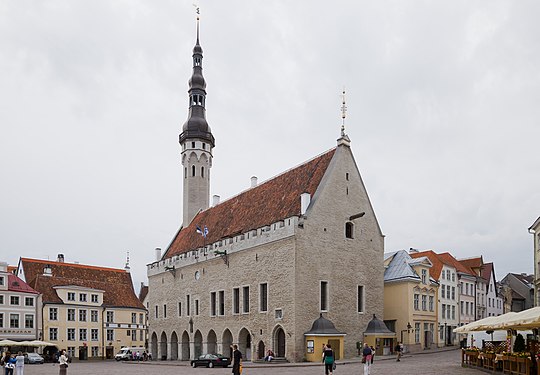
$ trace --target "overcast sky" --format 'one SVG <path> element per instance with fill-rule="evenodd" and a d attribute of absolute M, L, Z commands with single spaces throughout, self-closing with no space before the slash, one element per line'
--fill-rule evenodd
<path fill-rule="evenodd" d="M 346 131 L 352 140 L 352 149 L 386 239 L 386 251 L 412 248 L 452 252 L 457 258 L 479 255 L 494 262 L 498 280 L 509 272 L 533 272 L 533 240 L 527 229 L 540 214 L 540 29 L 538 1 L 200 1 L 204 75 L 207 82 L 207 118 L 216 140 L 211 178 L 211 192 L 225 199 L 249 187 L 252 174 L 263 181 L 335 146 L 341 126 L 340 109 L 343 85 L 347 93 Z M 0 259 L 15 265 L 20 256 L 47 259 L 64 252 L 67 261 L 123 268 L 128 249 L 136 288 L 146 277 L 146 264 L 154 261 L 154 247 L 166 248 L 182 222 L 182 174 L 178 136 L 187 117 L 187 83 L 192 71 L 191 53 L 195 40 L 195 11 L 191 1 L 37 1 L 1 0 L 0 5 Z"/>

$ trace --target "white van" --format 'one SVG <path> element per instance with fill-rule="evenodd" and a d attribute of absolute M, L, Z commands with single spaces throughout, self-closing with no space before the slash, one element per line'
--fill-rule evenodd
<path fill-rule="evenodd" d="M 122 347 L 119 352 L 115 355 L 115 359 L 118 361 L 123 360 L 132 360 L 135 353 L 139 352 L 139 355 L 142 360 L 142 355 L 146 348 L 142 347 Z"/>

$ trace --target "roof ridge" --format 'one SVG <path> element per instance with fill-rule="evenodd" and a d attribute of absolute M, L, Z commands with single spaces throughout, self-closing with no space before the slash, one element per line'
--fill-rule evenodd
<path fill-rule="evenodd" d="M 317 159 L 326 154 L 335 150 L 338 147 L 336 146 L 323 152 L 290 168 L 259 183 L 253 187 L 249 187 L 241 191 L 240 192 L 225 199 L 215 206 L 208 207 L 208 208 L 199 212 L 200 213 L 207 211 L 211 209 L 237 197 L 247 192 L 257 188 L 265 184 L 270 182 L 275 179 L 292 171 Z"/>
<path fill-rule="evenodd" d="M 127 272 L 123 269 L 113 268 L 111 267 L 97 266 L 77 263 L 59 262 L 58 261 L 44 260 L 28 258 L 21 258 L 21 261 L 28 261 L 34 263 L 42 263 L 54 265 L 69 266 L 73 266 L 73 267 L 93 269 L 100 270 L 111 271 L 125 273 Z"/>

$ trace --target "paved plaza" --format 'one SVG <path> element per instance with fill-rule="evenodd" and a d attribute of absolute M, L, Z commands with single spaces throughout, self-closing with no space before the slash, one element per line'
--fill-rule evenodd
<path fill-rule="evenodd" d="M 400 363 L 393 360 L 376 360 L 372 368 L 371 375 L 417 375 L 421 373 L 425 375 L 442 375 L 447 374 L 466 375 L 483 374 L 480 370 L 461 368 L 460 363 L 460 350 L 405 356 Z M 122 363 L 111 361 L 103 362 L 73 362 L 68 369 L 68 375 L 93 375 L 97 374 L 108 375 L 145 375 L 149 374 L 164 375 L 182 375 L 186 374 L 207 375 L 222 375 L 231 373 L 231 368 L 199 368 L 193 369 L 185 362 L 127 363 Z M 248 363 L 242 375 L 324 375 L 324 368 L 322 364 L 313 365 L 307 364 L 292 364 L 286 367 L 279 367 L 270 364 L 251 367 Z M 25 375 L 58 375 L 58 365 L 45 364 L 43 365 L 25 365 Z M 335 375 L 362 375 L 362 365 L 359 361 L 355 363 L 339 364 Z"/>

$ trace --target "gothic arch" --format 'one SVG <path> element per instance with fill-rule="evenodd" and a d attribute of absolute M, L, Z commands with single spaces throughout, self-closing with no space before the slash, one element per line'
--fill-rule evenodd
<path fill-rule="evenodd" d="M 194 358 L 198 358 L 199 356 L 203 354 L 202 351 L 202 344 L 203 340 L 202 339 L 202 335 L 200 331 L 198 330 L 197 330 L 194 335 Z"/>
<path fill-rule="evenodd" d="M 217 352 L 217 338 L 216 334 L 214 330 L 210 330 L 208 333 L 207 338 L 207 344 L 208 350 L 207 348 L 208 353 L 212 354 L 216 354 Z"/>
<path fill-rule="evenodd" d="M 167 336 L 165 332 L 162 332 L 160 339 L 160 344 L 159 359 L 163 360 L 167 360 Z"/>
<path fill-rule="evenodd" d="M 181 351 L 181 360 L 185 361 L 190 360 L 190 341 L 189 334 L 185 330 L 182 335 L 181 345 L 182 350 Z"/>
<path fill-rule="evenodd" d="M 282 326 L 278 325 L 274 328 L 272 337 L 273 345 L 273 350 L 277 358 L 278 357 L 285 357 L 286 349 L 286 343 L 285 332 Z"/>
<path fill-rule="evenodd" d="M 175 331 L 174 330 L 171 336 L 171 360 L 177 360 L 178 358 L 178 337 Z"/>
<path fill-rule="evenodd" d="M 153 332 L 151 336 L 151 343 L 150 352 L 152 356 L 152 358 L 157 359 L 158 357 L 158 340 L 156 332 Z"/>

